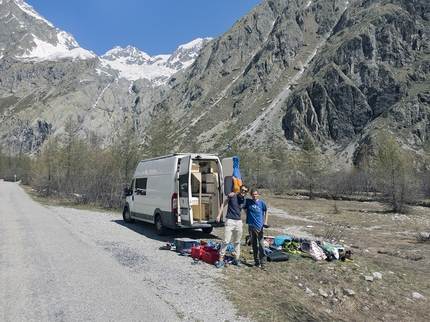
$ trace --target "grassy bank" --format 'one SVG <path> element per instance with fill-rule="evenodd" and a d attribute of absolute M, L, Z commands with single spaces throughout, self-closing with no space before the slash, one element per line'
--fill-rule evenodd
<path fill-rule="evenodd" d="M 268 263 L 268 271 L 264 272 L 248 266 L 223 268 L 228 281 L 222 283 L 230 298 L 238 307 L 240 314 L 258 321 L 427 321 L 430 311 L 429 301 L 430 297 L 430 243 L 417 239 L 417 232 L 430 232 L 430 209 L 421 207 L 414 207 L 408 215 L 388 213 L 380 203 L 321 199 L 309 200 L 300 196 L 276 196 L 264 190 L 261 197 L 271 207 L 284 210 L 288 215 L 284 216 L 271 216 L 269 220 L 271 228 L 266 230 L 266 235 L 276 235 L 286 231 L 292 226 L 301 227 L 306 234 L 314 236 L 315 240 L 328 240 L 345 246 L 352 251 L 353 262 L 331 261 L 316 261 L 293 254 L 287 262 Z M 249 252 L 249 247 L 242 247 L 245 252 Z M 222 228 L 215 233 L 222 235 Z"/>

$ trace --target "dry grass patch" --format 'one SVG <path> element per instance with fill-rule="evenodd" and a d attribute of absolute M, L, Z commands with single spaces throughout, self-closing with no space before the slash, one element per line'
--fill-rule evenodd
<path fill-rule="evenodd" d="M 353 264 L 340 261 L 315 261 L 295 255 L 288 262 L 268 263 L 268 271 L 264 272 L 252 267 L 231 268 L 223 269 L 229 281 L 223 284 L 241 314 L 258 321 L 427 321 L 430 314 L 430 243 L 419 241 L 416 236 L 418 231 L 429 231 L 430 224 L 430 208 L 414 207 L 408 215 L 388 213 L 382 204 L 375 202 L 337 201 L 323 199 L 311 200 L 298 196 L 276 196 L 266 191 L 262 191 L 261 198 L 269 205 L 269 209 L 276 209 L 284 211 L 273 211 L 269 220 L 271 228 L 266 231 L 266 235 L 275 235 L 287 231 L 289 226 L 300 226 L 303 234 L 312 235 L 315 240 L 325 239 L 343 245 L 352 251 Z M 244 251 L 249 251 L 249 247 L 243 247 Z"/>

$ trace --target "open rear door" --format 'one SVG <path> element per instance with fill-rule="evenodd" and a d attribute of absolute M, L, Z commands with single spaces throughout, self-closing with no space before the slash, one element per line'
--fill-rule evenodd
<path fill-rule="evenodd" d="M 188 155 L 181 158 L 179 170 L 179 202 L 181 221 L 182 226 L 191 226 L 193 223 L 191 200 L 192 196 L 191 189 L 191 156 Z"/>
<path fill-rule="evenodd" d="M 233 173 L 233 157 L 230 157 L 222 159 L 222 165 L 224 178 L 224 196 L 228 196 L 231 191 L 232 193 L 233 181 L 232 175 Z"/>
<path fill-rule="evenodd" d="M 232 174 L 233 172 L 233 157 L 229 157 L 227 158 L 222 159 L 221 163 L 222 163 L 223 174 L 224 178 L 223 179 L 224 183 L 223 188 L 224 186 L 224 190 L 223 192 L 226 199 L 230 192 L 232 192 L 233 182 Z M 224 207 L 223 212 L 222 219 L 225 223 L 225 218 L 227 211 L 228 207 Z"/>

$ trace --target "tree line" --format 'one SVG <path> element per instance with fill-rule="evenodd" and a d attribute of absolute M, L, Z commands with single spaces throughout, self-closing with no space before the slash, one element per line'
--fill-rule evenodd
<path fill-rule="evenodd" d="M 403 149 L 387 131 L 382 131 L 374 141 L 373 151 L 365 151 L 359 164 L 340 171 L 332 168 L 334 161 L 332 156 L 319 152 L 311 136 L 307 137 L 298 151 L 287 152 L 278 147 L 282 145 L 273 136 L 263 143 L 250 146 L 239 140 L 231 142 L 227 147 L 215 146 L 213 153 L 219 154 L 221 158 L 235 155 L 239 155 L 242 175 L 245 182 L 252 187 L 269 189 L 275 193 L 284 194 L 290 191 L 297 191 L 308 194 L 310 199 L 318 195 L 330 198 L 355 194 L 372 196 L 385 203 L 393 212 L 407 212 L 409 206 L 418 200 L 430 197 L 430 163 L 424 158 L 419 160 Z M 126 122 L 122 129 L 112 138 L 111 144 L 104 148 L 100 139 L 93 133 L 86 141 L 78 136 L 79 124 L 70 117 L 66 123 L 62 134 L 49 139 L 35 157 L 30 157 L 21 153 L 13 156 L 0 149 L 0 179 L 11 181 L 19 180 L 24 184 L 29 185 L 44 197 L 52 197 L 80 204 L 92 204 L 105 208 L 118 210 L 122 208 L 123 199 L 122 194 L 123 189 L 128 186 L 138 162 L 143 159 L 183 151 L 175 151 L 176 142 L 167 134 L 173 126 L 171 119 L 155 119 L 153 134 L 142 139 L 138 137 L 132 122 Z M 193 144 L 192 150 L 197 149 L 197 145 Z"/>

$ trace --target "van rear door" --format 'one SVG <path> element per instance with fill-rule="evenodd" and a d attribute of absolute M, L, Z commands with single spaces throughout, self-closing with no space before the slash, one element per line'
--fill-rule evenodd
<path fill-rule="evenodd" d="M 224 187 L 223 192 L 226 197 L 230 194 L 229 193 L 233 191 L 233 180 L 232 176 L 233 170 L 233 159 L 232 157 L 228 157 L 223 159 L 222 160 L 222 164 L 224 179 Z M 223 212 L 223 221 L 225 221 L 225 217 L 227 213 L 227 208 L 229 207 L 224 207 Z"/>
<path fill-rule="evenodd" d="M 227 195 L 234 190 L 232 190 L 233 184 L 233 180 L 232 176 L 233 170 L 233 159 L 232 157 L 228 157 L 223 159 L 222 160 L 222 165 L 224 177 L 224 191 L 223 191 L 225 196 L 229 196 Z"/>
<path fill-rule="evenodd" d="M 191 199 L 192 195 L 191 190 L 191 164 L 192 162 L 190 154 L 182 157 L 180 161 L 179 174 L 179 202 L 181 221 L 182 226 L 190 226 L 193 224 L 193 220 L 191 212 Z"/>

